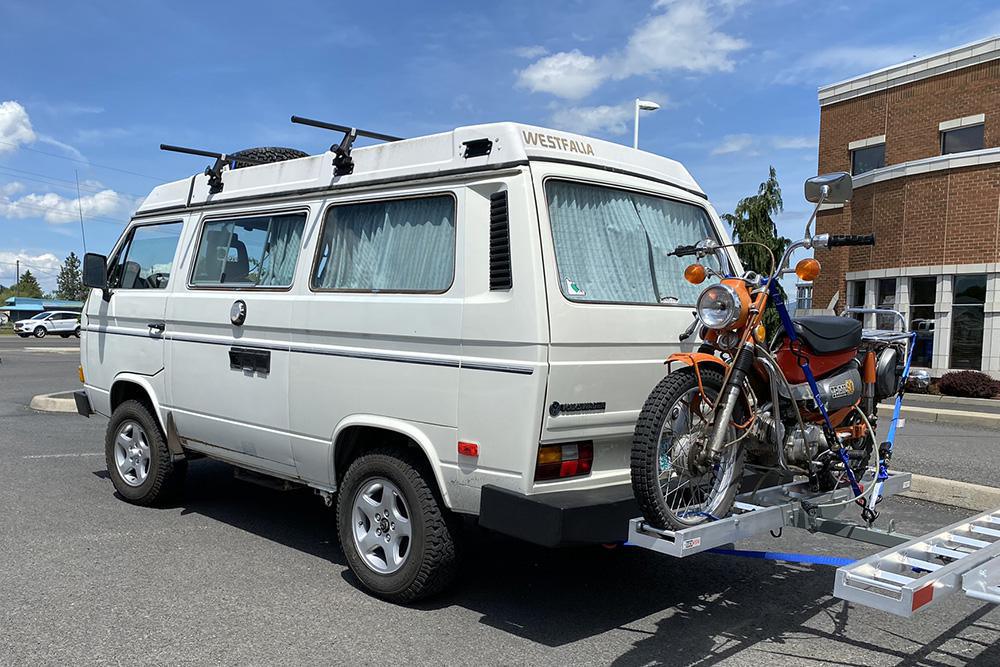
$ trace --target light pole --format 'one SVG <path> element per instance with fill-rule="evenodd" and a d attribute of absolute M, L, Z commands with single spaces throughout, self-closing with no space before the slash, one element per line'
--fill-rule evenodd
<path fill-rule="evenodd" d="M 634 138 L 633 147 L 638 149 L 639 125 L 639 120 L 640 110 L 651 111 L 659 110 L 660 105 L 652 101 L 643 100 L 636 98 L 634 104 Z"/>

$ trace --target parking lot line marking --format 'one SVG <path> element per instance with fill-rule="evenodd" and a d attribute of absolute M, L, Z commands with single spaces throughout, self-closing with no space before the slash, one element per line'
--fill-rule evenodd
<path fill-rule="evenodd" d="M 52 458 L 75 457 L 102 456 L 103 452 L 87 452 L 85 453 L 74 453 L 52 454 L 26 455 L 21 457 L 23 459 L 39 459 Z"/>
<path fill-rule="evenodd" d="M 47 352 L 62 353 L 79 352 L 80 348 L 78 347 L 25 347 L 24 350 L 31 352 Z"/>

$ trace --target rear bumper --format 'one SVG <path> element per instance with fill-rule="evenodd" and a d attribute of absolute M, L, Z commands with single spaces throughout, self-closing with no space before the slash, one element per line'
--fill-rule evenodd
<path fill-rule="evenodd" d="M 629 484 L 620 484 L 610 487 L 573 491 L 565 491 L 528 495 L 490 485 L 484 486 L 482 490 L 479 524 L 483 527 L 533 543 L 550 547 L 565 545 L 624 542 L 628 537 L 628 521 L 641 514 Z"/>
<path fill-rule="evenodd" d="M 82 416 L 86 417 L 90 417 L 94 412 L 89 400 L 89 398 L 85 390 L 78 390 L 74 392 L 74 399 L 78 413 Z"/>

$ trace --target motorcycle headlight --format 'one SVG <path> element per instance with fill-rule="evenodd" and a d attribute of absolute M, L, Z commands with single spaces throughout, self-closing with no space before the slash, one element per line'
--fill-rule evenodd
<path fill-rule="evenodd" d="M 726 285 L 719 284 L 706 288 L 699 297 L 697 303 L 698 314 L 704 325 L 712 329 L 720 329 L 728 327 L 736 322 L 740 316 L 740 301 L 738 296 L 732 288 Z"/>

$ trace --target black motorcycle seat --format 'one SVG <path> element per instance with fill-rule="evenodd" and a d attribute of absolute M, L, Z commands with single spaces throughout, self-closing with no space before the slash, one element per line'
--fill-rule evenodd
<path fill-rule="evenodd" d="M 805 316 L 793 318 L 793 324 L 796 335 L 802 339 L 815 353 L 822 354 L 834 353 L 856 347 L 860 344 L 862 337 L 862 324 L 857 320 L 852 318 L 837 316 Z"/>

